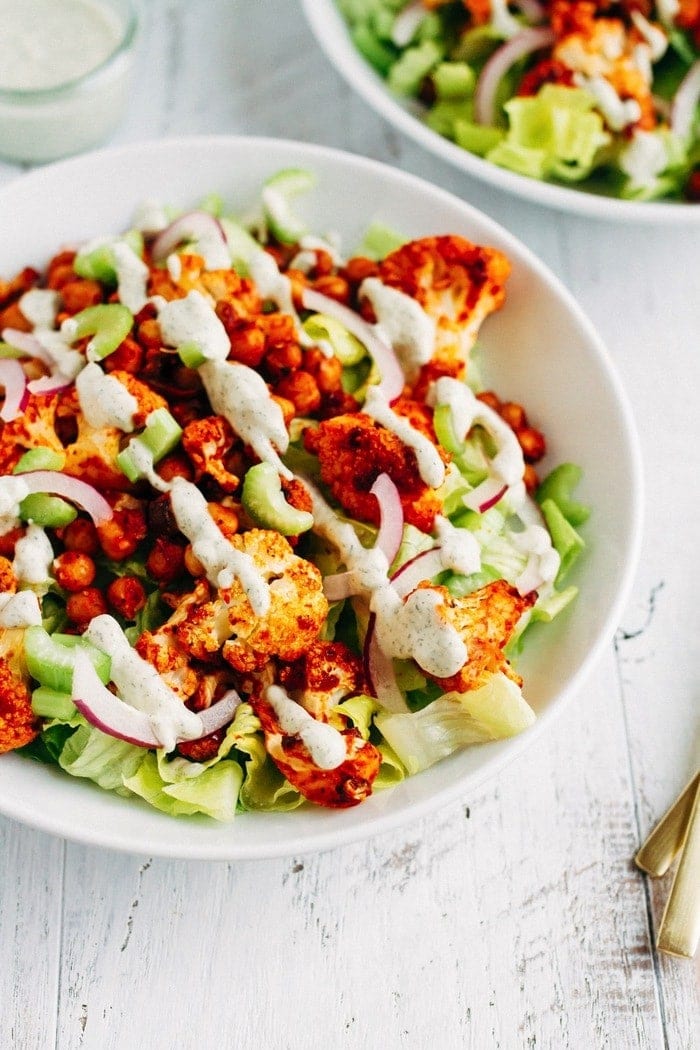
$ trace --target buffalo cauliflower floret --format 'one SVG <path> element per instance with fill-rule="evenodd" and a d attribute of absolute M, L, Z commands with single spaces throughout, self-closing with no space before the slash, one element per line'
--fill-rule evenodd
<path fill-rule="evenodd" d="M 451 235 L 422 238 L 409 242 L 391 253 L 379 264 L 378 277 L 383 283 L 400 291 L 415 299 L 436 324 L 435 351 L 432 362 L 424 367 L 432 376 L 436 370 L 455 375 L 463 374 L 469 354 L 483 320 L 504 303 L 504 284 L 510 272 L 510 264 L 505 255 L 496 249 L 475 245 L 462 237 Z"/>
<path fill-rule="evenodd" d="M 24 746 L 36 737 L 40 730 L 40 723 L 32 711 L 29 678 L 24 659 L 23 643 L 24 628 L 12 628 L 0 631 L 0 753 L 7 752 Z"/>
<path fill-rule="evenodd" d="M 369 416 L 362 414 L 348 414 L 334 417 L 321 423 L 317 428 L 308 428 L 304 433 L 305 447 L 319 457 L 322 480 L 329 488 L 333 496 L 352 517 L 379 525 L 379 503 L 369 491 L 379 475 L 386 472 L 398 489 L 406 521 L 425 532 L 431 532 L 442 505 L 439 495 L 421 479 L 415 454 L 397 435 L 375 423 Z M 401 412 L 400 403 L 394 407 Z"/>
<path fill-rule="evenodd" d="M 179 627 L 191 612 L 207 599 L 210 591 L 205 581 L 199 581 L 192 593 L 181 597 L 175 610 L 169 619 L 156 630 L 143 632 L 139 638 L 135 647 L 139 655 L 155 667 L 165 683 L 172 691 L 185 700 L 192 696 L 198 688 L 198 675 L 190 666 L 190 653 L 181 645 L 177 632 Z"/>
<path fill-rule="evenodd" d="M 362 738 L 357 729 L 350 727 L 342 731 L 346 752 L 346 759 L 334 769 L 320 769 L 313 761 L 306 747 L 299 737 L 283 733 L 273 707 L 261 697 L 251 697 L 251 703 L 264 733 L 266 750 L 277 767 L 290 783 L 310 802 L 332 808 L 346 808 L 359 804 L 371 794 L 372 786 L 381 766 L 381 754 L 375 746 Z"/>
<path fill-rule="evenodd" d="M 195 468 L 197 481 L 204 474 L 209 474 L 221 487 L 226 492 L 232 492 L 238 487 L 240 479 L 227 468 L 226 459 L 236 439 L 233 430 L 225 418 L 215 415 L 192 421 L 185 427 L 182 437 L 183 448 Z"/>
<path fill-rule="evenodd" d="M 179 266 L 179 273 L 175 275 L 171 274 L 168 269 L 154 268 L 151 272 L 149 280 L 149 295 L 158 295 L 167 300 L 171 300 L 185 297 L 191 290 L 197 290 L 214 303 L 223 302 L 234 303 L 240 316 L 252 316 L 261 312 L 262 300 L 251 280 L 241 277 L 234 269 L 222 270 L 206 270 L 204 259 L 195 253 L 183 253 L 178 254 Z"/>
<path fill-rule="evenodd" d="M 301 704 L 308 712 L 321 721 L 333 721 L 332 710 L 347 697 L 364 692 L 365 682 L 362 660 L 343 643 L 318 641 L 311 644 L 299 659 L 280 668 L 279 680 L 291 697 Z"/>
<path fill-rule="evenodd" d="M 240 580 L 234 579 L 230 591 L 221 592 L 228 606 L 228 615 L 231 637 L 223 645 L 223 657 L 237 670 L 247 672 L 260 669 L 273 655 L 287 661 L 297 659 L 318 636 L 328 612 L 328 604 L 323 592 L 321 574 L 315 565 L 295 555 L 286 539 L 274 531 L 254 529 L 231 538 L 232 545 L 252 558 L 259 572 L 269 585 L 270 605 L 266 614 L 255 616 Z"/>
<path fill-rule="evenodd" d="M 520 685 L 521 681 L 507 660 L 503 650 L 510 639 L 523 612 L 532 606 L 536 598 L 535 592 L 522 596 L 504 580 L 500 579 L 480 588 L 471 594 L 460 598 L 452 596 L 444 586 L 432 587 L 443 596 L 444 604 L 438 607 L 445 618 L 459 633 L 467 648 L 467 661 L 457 673 L 447 678 L 432 677 L 447 691 L 467 692 L 482 687 L 492 675 L 501 672 Z"/>

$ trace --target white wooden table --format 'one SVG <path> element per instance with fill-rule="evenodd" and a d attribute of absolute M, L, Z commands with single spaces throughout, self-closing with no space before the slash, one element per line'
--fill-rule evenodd
<path fill-rule="evenodd" d="M 182 1047 L 290 1048 L 503 1048 L 690 1050 L 700 1045 L 696 964 L 658 955 L 651 946 L 670 882 L 648 883 L 631 864 L 636 847 L 697 764 L 700 639 L 697 556 L 700 501 L 700 248 L 698 231 L 602 224 L 523 204 L 468 179 L 396 134 L 351 92 L 320 53 L 293 0 L 148 0 L 131 108 L 116 142 L 196 132 L 260 133 L 324 143 L 389 161 L 467 198 L 524 240 L 572 289 L 608 343 L 630 396 L 641 434 L 647 485 L 646 535 L 635 587 L 616 637 L 578 698 L 525 755 L 472 797 L 385 837 L 318 855 L 255 863 L 184 863 L 115 854 L 64 842 L 0 818 L 0 1048 L 4 1050 L 121 1050 Z M 0 182 L 20 176 L 20 168 L 0 164 Z"/>

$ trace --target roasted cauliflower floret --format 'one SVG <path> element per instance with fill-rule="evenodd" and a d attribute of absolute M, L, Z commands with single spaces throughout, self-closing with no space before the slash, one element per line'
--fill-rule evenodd
<path fill-rule="evenodd" d="M 365 687 L 365 678 L 361 659 L 342 642 L 324 642 L 318 641 L 311 644 L 302 656 L 292 663 L 282 666 L 279 671 L 279 680 L 289 694 L 317 719 L 325 722 L 334 721 L 332 713 L 334 707 L 350 696 L 361 693 Z"/>
<path fill-rule="evenodd" d="M 242 277 L 234 270 L 206 270 L 204 259 L 196 254 L 183 252 L 178 255 L 180 271 L 176 278 L 166 269 L 155 268 L 151 270 L 149 281 L 149 295 L 161 295 L 166 301 L 184 297 L 192 290 L 199 291 L 214 303 L 223 301 L 235 304 L 237 313 L 241 316 L 251 316 L 261 313 L 262 301 L 252 281 Z"/>
<path fill-rule="evenodd" d="M 432 677 L 447 691 L 465 692 L 483 686 L 492 675 L 501 672 L 520 685 L 522 681 L 512 668 L 503 651 L 524 611 L 532 606 L 536 598 L 535 593 L 522 596 L 503 579 L 493 582 L 462 598 L 453 597 L 445 587 L 433 587 L 443 595 L 444 604 L 439 607 L 443 616 L 459 633 L 466 645 L 468 654 L 465 664 L 456 674 L 447 678 Z"/>
<path fill-rule="evenodd" d="M 371 794 L 372 786 L 381 766 L 381 753 L 368 741 L 364 741 L 357 729 L 349 728 L 342 731 L 346 749 L 346 758 L 338 767 L 331 769 L 322 769 L 315 765 L 306 747 L 299 737 L 286 735 L 282 730 L 273 708 L 267 701 L 261 698 L 251 698 L 251 703 L 264 731 L 266 750 L 280 771 L 293 786 L 310 802 L 332 808 L 346 808 L 359 804 Z"/>
<path fill-rule="evenodd" d="M 205 581 L 199 581 L 193 592 L 180 598 L 177 607 L 170 618 L 155 631 L 146 631 L 142 633 L 135 647 L 140 656 L 153 665 L 170 689 L 185 700 L 192 696 L 197 690 L 199 681 L 197 673 L 190 667 L 191 654 L 182 646 L 178 636 L 178 628 L 193 610 L 206 601 L 209 595 L 209 589 Z"/>
<path fill-rule="evenodd" d="M 305 447 L 319 457 L 322 480 L 329 488 L 333 496 L 352 517 L 379 525 L 379 504 L 370 490 L 378 475 L 385 473 L 392 479 L 400 494 L 405 520 L 425 532 L 432 532 L 436 515 L 440 512 L 442 504 L 435 490 L 426 485 L 420 476 L 415 454 L 397 435 L 375 423 L 369 416 L 361 414 L 348 414 L 334 417 L 321 423 L 318 428 L 308 428 L 304 434 Z"/>
<path fill-rule="evenodd" d="M 223 657 L 237 670 L 247 672 L 260 669 L 274 655 L 286 661 L 297 659 L 317 637 L 328 613 L 328 604 L 323 592 L 321 574 L 315 565 L 295 555 L 286 539 L 274 531 L 254 529 L 231 538 L 231 543 L 239 550 L 251 557 L 260 573 L 269 585 L 270 605 L 268 611 L 259 617 L 255 615 L 241 583 L 235 578 L 229 592 L 221 592 L 227 604 L 231 638 L 223 645 Z"/>
<path fill-rule="evenodd" d="M 476 245 L 461 237 L 452 235 L 422 238 L 408 243 L 387 255 L 379 265 L 378 277 L 385 284 L 413 297 L 436 323 L 435 352 L 431 363 L 433 374 L 437 366 L 449 374 L 460 375 L 464 372 L 469 354 L 483 320 L 504 303 L 504 284 L 510 272 L 510 264 L 505 255 L 495 249 Z"/>
<path fill-rule="evenodd" d="M 23 747 L 38 735 L 41 724 L 32 711 L 29 687 L 29 678 L 24 661 L 23 648 L 24 630 L 20 628 L 0 629 L 0 753 Z"/>
<path fill-rule="evenodd" d="M 240 479 L 226 467 L 226 459 L 236 439 L 230 424 L 223 417 L 215 415 L 192 421 L 185 427 L 182 437 L 182 445 L 196 472 L 196 481 L 205 473 L 214 478 L 225 492 L 232 492 L 238 487 Z"/>
<path fill-rule="evenodd" d="M 59 399 L 57 395 L 29 396 L 24 412 L 13 420 L 4 424 L 0 432 L 0 475 L 11 474 L 14 467 L 24 453 L 29 449 L 42 446 L 58 452 L 63 452 L 63 445 L 56 432 L 56 410 Z"/>

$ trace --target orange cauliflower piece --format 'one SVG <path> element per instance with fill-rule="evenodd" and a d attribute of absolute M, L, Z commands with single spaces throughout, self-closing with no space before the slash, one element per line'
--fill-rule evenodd
<path fill-rule="evenodd" d="M 363 692 L 365 687 L 365 678 L 361 659 L 343 643 L 318 641 L 311 644 L 299 659 L 280 668 L 279 680 L 291 697 L 301 704 L 314 717 L 325 722 L 333 721 L 332 709 L 348 697 Z"/>
<path fill-rule="evenodd" d="M 183 298 L 192 290 L 199 291 L 214 303 L 222 301 L 234 303 L 240 316 L 252 316 L 260 313 L 262 308 L 262 300 L 252 281 L 241 277 L 234 269 L 205 271 L 203 258 L 196 254 L 183 252 L 178 255 L 180 262 L 180 274 L 175 280 L 167 269 L 157 268 L 152 269 L 149 280 L 149 294 L 161 296 L 167 300 Z"/>
<path fill-rule="evenodd" d="M 143 632 L 137 642 L 135 648 L 139 655 L 153 665 L 169 688 L 184 700 L 192 696 L 198 688 L 199 680 L 197 673 L 190 667 L 190 654 L 180 643 L 178 636 L 178 628 L 193 609 L 209 596 L 209 588 L 205 581 L 199 581 L 193 592 L 180 598 L 177 607 L 169 619 L 156 630 Z"/>
<path fill-rule="evenodd" d="M 185 428 L 182 435 L 182 446 L 196 470 L 196 481 L 204 474 L 208 474 L 215 479 L 225 492 L 232 492 L 238 487 L 240 479 L 225 466 L 225 459 L 236 439 L 234 432 L 225 418 L 215 415 L 192 421 Z"/>
<path fill-rule="evenodd" d="M 234 579 L 232 587 L 221 595 L 227 603 L 231 638 L 223 645 L 223 656 L 237 671 L 248 672 L 261 669 L 273 655 L 287 661 L 297 659 L 318 636 L 328 612 L 328 604 L 323 592 L 321 574 L 315 565 L 295 555 L 287 540 L 275 531 L 254 529 L 231 538 L 232 545 L 252 558 L 259 572 L 269 584 L 270 606 L 265 614 L 256 617 L 239 579 Z"/>
<path fill-rule="evenodd" d="M 511 637 L 523 612 L 534 604 L 536 593 L 522 596 L 504 580 L 500 579 L 480 588 L 471 594 L 460 598 L 453 597 L 444 586 L 432 587 L 443 596 L 444 603 L 438 607 L 442 615 L 459 633 L 466 645 L 468 654 L 466 662 L 456 674 L 446 678 L 431 677 L 447 691 L 467 692 L 482 687 L 492 675 L 501 672 L 520 685 L 522 680 L 514 672 L 503 651 Z"/>
<path fill-rule="evenodd" d="M 465 371 L 469 353 L 476 339 L 481 324 L 488 315 L 502 306 L 505 296 L 504 286 L 511 267 L 505 255 L 496 249 L 475 245 L 459 235 L 428 237 L 412 241 L 391 252 L 379 265 L 378 276 L 383 283 L 413 297 L 436 323 L 436 349 L 431 363 L 423 368 L 435 370 L 436 366 L 447 374 L 460 375 Z"/>
<path fill-rule="evenodd" d="M 6 628 L 0 632 L 0 753 L 23 747 L 37 736 L 40 730 L 40 723 L 32 711 L 29 685 L 30 679 L 25 665 L 23 648 L 24 628 Z M 9 584 L 8 591 L 14 591 L 16 587 L 5 569 L 2 576 Z"/>

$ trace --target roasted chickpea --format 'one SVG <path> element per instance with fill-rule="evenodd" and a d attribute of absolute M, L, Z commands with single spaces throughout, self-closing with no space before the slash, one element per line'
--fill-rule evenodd
<path fill-rule="evenodd" d="M 53 563 L 56 581 L 63 589 L 72 593 L 76 593 L 90 587 L 95 579 L 96 569 L 94 561 L 88 554 L 73 550 L 67 550 L 58 556 Z"/>
<path fill-rule="evenodd" d="M 159 583 L 169 583 L 183 571 L 185 562 L 185 552 L 183 547 L 159 536 L 156 541 L 146 560 L 146 568 L 151 578 Z"/>
<path fill-rule="evenodd" d="M 102 303 L 103 299 L 103 290 L 101 285 L 98 281 L 87 279 L 76 278 L 62 285 L 61 296 L 65 310 L 71 314 L 76 314 L 88 307 Z"/>
<path fill-rule="evenodd" d="M 97 587 L 90 587 L 69 596 L 66 605 L 66 615 L 71 622 L 77 626 L 87 625 L 93 618 L 108 611 L 107 602 L 102 592 Z"/>
<path fill-rule="evenodd" d="M 127 575 L 113 580 L 107 588 L 107 599 L 110 605 L 122 616 L 128 620 L 133 620 L 138 612 L 145 606 L 147 598 L 145 590 L 140 580 L 136 577 Z"/>
<path fill-rule="evenodd" d="M 312 414 L 321 406 L 321 394 L 317 382 L 309 372 L 303 370 L 299 370 L 282 378 L 275 388 L 275 392 L 293 403 L 297 414 L 305 416 Z"/>
<path fill-rule="evenodd" d="M 84 518 L 78 517 L 64 529 L 62 538 L 65 546 L 69 551 L 78 551 L 86 554 L 93 555 L 99 550 L 99 541 L 96 528 L 92 522 Z"/>

